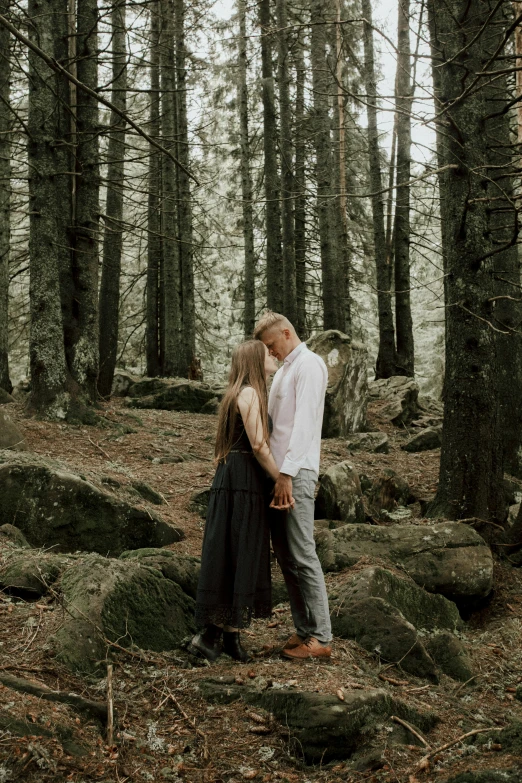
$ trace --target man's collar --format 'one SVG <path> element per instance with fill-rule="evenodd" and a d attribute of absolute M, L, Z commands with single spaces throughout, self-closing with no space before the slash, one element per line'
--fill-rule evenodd
<path fill-rule="evenodd" d="M 284 364 L 285 363 L 291 364 L 294 360 L 302 351 L 302 350 L 306 349 L 306 345 L 304 342 L 300 342 L 287 356 L 284 360 Z"/>

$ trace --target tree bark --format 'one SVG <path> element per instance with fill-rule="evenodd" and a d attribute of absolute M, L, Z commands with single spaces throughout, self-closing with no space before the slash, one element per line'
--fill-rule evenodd
<path fill-rule="evenodd" d="M 185 0 L 174 0 L 175 22 L 175 50 L 177 101 L 177 125 L 176 130 L 178 154 L 177 158 L 184 167 L 177 171 L 178 189 L 178 230 L 179 240 L 181 308 L 181 335 L 180 339 L 181 357 L 181 375 L 187 378 L 196 354 L 196 332 L 195 305 L 192 214 L 192 200 L 189 177 L 187 173 L 190 162 L 187 108 L 187 54 L 185 36 Z"/>
<path fill-rule="evenodd" d="M 465 92 L 488 61 L 487 24 L 492 8 L 488 0 L 456 0 L 451 8 L 428 1 L 432 48 L 437 58 L 439 107 L 445 111 L 439 123 L 439 155 L 458 168 L 449 170 L 441 181 L 441 205 L 446 201 L 442 214 L 447 224 L 444 230 L 446 317 L 446 368 L 444 386 L 444 416 L 439 483 L 436 496 L 428 511 L 431 516 L 446 516 L 452 519 L 475 517 L 481 520 L 502 522 L 505 516 L 502 485 L 503 465 L 496 334 L 492 326 L 495 316 L 492 299 L 496 291 L 494 275 L 496 245 L 491 228 L 489 196 L 494 194 L 486 174 L 490 160 L 486 130 L 487 102 L 484 88 Z M 495 19 L 495 36 L 500 40 L 504 33 L 502 21 L 497 15 Z"/>
<path fill-rule="evenodd" d="M 377 114 L 377 90 L 375 70 L 372 24 L 372 12 L 370 0 L 362 0 L 362 14 L 365 20 L 363 24 L 364 64 L 364 79 L 367 96 L 368 144 L 370 183 L 373 223 L 373 234 L 376 271 L 379 330 L 379 344 L 376 368 L 376 378 L 388 378 L 395 374 L 395 334 L 392 311 L 392 302 L 390 289 L 391 277 L 390 266 L 387 262 L 385 227 L 380 154 L 378 139 Z"/>
<path fill-rule="evenodd" d="M 180 345 L 181 315 L 180 296 L 180 257 L 177 233 L 177 204 L 178 192 L 177 173 L 173 161 L 167 156 L 162 157 L 162 187 L 163 275 L 163 292 L 162 311 L 164 323 L 164 339 L 163 374 L 167 376 L 176 376 L 181 374 L 183 366 Z M 172 0 L 161 0 L 162 19 L 161 54 L 161 84 L 162 134 L 164 146 L 168 149 L 175 149 L 176 117 L 177 113 L 176 100 L 176 84 L 174 42 L 174 30 Z"/>
<path fill-rule="evenodd" d="M 146 309 L 146 356 L 147 376 L 152 377 L 158 376 L 160 371 L 160 349 L 159 340 L 160 318 L 160 297 L 159 276 L 162 251 L 160 195 L 161 191 L 161 162 L 158 152 L 153 146 L 149 145 L 148 202 L 147 224 L 148 228 Z M 150 65 L 149 130 L 149 134 L 158 140 L 160 136 L 160 24 L 160 9 L 159 0 L 154 0 L 150 7 L 151 20 Z"/>
<path fill-rule="evenodd" d="M 8 310 L 9 290 L 10 225 L 11 177 L 11 166 L 10 162 L 11 150 L 10 136 L 11 132 L 10 95 L 10 76 L 11 68 L 10 45 L 10 34 L 3 26 L 0 30 L 0 60 L 2 64 L 0 68 L 0 387 L 9 392 L 13 391 L 9 373 L 8 342 L 9 308 Z M 0 14 L 8 17 L 10 0 L 0 0 Z"/>
<path fill-rule="evenodd" d="M 296 280 L 294 219 L 294 185 L 290 95 L 290 70 L 288 40 L 288 25 L 286 0 L 277 0 L 277 22 L 279 102 L 280 126 L 281 184 L 282 259 L 283 279 L 283 314 L 294 324 L 297 319 Z"/>
<path fill-rule="evenodd" d="M 124 162 L 125 154 L 125 123 L 118 114 L 112 112 L 110 118 L 111 131 L 109 136 L 108 149 L 107 191 L 103 248 L 103 256 L 99 303 L 99 368 L 98 389 L 100 394 L 106 397 L 110 396 L 116 363 L 118 346 L 120 283 L 123 231 Z M 126 31 L 126 11 L 125 0 L 115 0 L 111 14 L 112 40 L 112 93 L 111 100 L 121 111 L 126 112 L 127 68 Z"/>
<path fill-rule="evenodd" d="M 259 22 L 261 30 L 262 90 L 263 112 L 264 181 L 265 199 L 266 255 L 267 304 L 270 309 L 280 313 L 283 308 L 283 291 L 281 269 L 281 230 L 280 185 L 277 155 L 277 130 L 272 55 L 272 45 L 270 0 L 259 0 Z"/>
<path fill-rule="evenodd" d="M 63 143 L 66 129 L 59 125 L 63 117 L 59 101 L 64 94 L 62 77 L 57 75 L 31 50 L 28 55 L 30 85 L 28 123 L 28 159 L 30 202 L 29 235 L 30 294 L 30 361 L 31 383 L 30 409 L 50 418 L 66 418 L 70 401 L 70 388 L 68 383 L 61 309 L 59 272 L 68 240 L 66 220 L 60 210 L 70 202 L 70 191 L 66 188 L 65 198 L 61 198 L 60 188 L 70 182 L 63 165 Z M 28 35 L 50 56 L 63 60 L 63 51 L 56 51 L 56 43 L 63 46 L 67 41 L 67 18 L 63 3 L 55 0 L 29 0 L 28 15 L 32 21 Z"/>
<path fill-rule="evenodd" d="M 255 286 L 255 261 L 253 215 L 253 192 L 250 165 L 248 94 L 247 81 L 247 60 L 246 5 L 245 0 L 238 0 L 239 33 L 238 70 L 238 94 L 240 137 L 240 154 L 244 250 L 244 331 L 245 339 L 249 339 L 254 332 L 256 313 Z"/>
<path fill-rule="evenodd" d="M 396 92 L 397 153 L 396 166 L 396 194 L 394 240 L 395 290 L 395 321 L 396 341 L 395 374 L 410 376 L 414 376 L 414 344 L 410 294 L 410 186 L 403 186 L 411 180 L 411 112 L 413 99 L 411 77 L 410 34 L 410 0 L 398 0 L 398 46 Z"/>
<path fill-rule="evenodd" d="M 311 43 L 310 56 L 312 72 L 314 118 L 313 130 L 316 158 L 317 201 L 322 276 L 323 321 L 325 329 L 339 329 L 338 267 L 335 252 L 335 230 L 334 209 L 332 203 L 333 190 L 332 149 L 328 96 L 331 91 L 331 83 L 326 52 L 327 38 L 325 9 L 322 0 L 311 0 L 310 6 L 311 14 Z"/>
<path fill-rule="evenodd" d="M 98 360 L 98 280 L 99 246 L 98 238 L 99 224 L 99 151 L 98 147 L 99 115 L 97 98 L 77 89 L 76 124 L 77 139 L 76 158 L 74 241 L 71 275 L 72 301 L 70 305 L 71 321 L 65 324 L 65 340 L 66 354 L 70 373 L 81 389 L 87 400 L 94 402 L 97 396 Z M 98 15 L 97 0 L 77 0 L 77 31 L 76 36 L 77 78 L 93 90 L 98 87 Z"/>
<path fill-rule="evenodd" d="M 348 241 L 348 229 L 346 183 L 346 134 L 345 111 L 343 87 L 343 56 L 341 22 L 341 0 L 336 0 L 335 50 L 336 54 L 336 114 L 338 133 L 338 154 L 339 224 L 339 231 L 338 246 L 340 254 L 340 277 L 342 297 L 340 304 L 340 323 L 343 332 L 351 337 L 352 331 L 352 319 L 350 289 L 350 255 Z"/>
<path fill-rule="evenodd" d="M 302 340 L 307 338 L 306 317 L 306 147 L 305 118 L 305 87 L 306 69 L 304 57 L 304 43 L 300 34 L 294 53 L 296 80 L 295 116 L 295 175 L 294 179 L 295 197 L 295 208 L 294 212 L 295 226 L 294 242 L 295 248 L 296 283 L 296 321 L 295 325 L 297 333 Z"/>

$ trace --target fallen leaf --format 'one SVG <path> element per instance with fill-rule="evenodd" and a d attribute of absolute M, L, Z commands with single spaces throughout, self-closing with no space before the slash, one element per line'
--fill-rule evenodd
<path fill-rule="evenodd" d="M 336 694 L 339 699 L 339 700 L 344 701 L 345 699 L 344 692 L 342 688 L 339 688 L 336 692 Z"/>

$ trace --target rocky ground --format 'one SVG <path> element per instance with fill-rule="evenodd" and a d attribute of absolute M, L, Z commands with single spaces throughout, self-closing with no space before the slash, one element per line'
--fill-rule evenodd
<path fill-rule="evenodd" d="M 521 780 L 522 732 L 522 638 L 522 571 L 505 560 L 494 560 L 494 592 L 488 603 L 470 614 L 457 633 L 468 654 L 473 676 L 462 683 L 442 674 L 438 683 L 416 677 L 348 639 L 335 639 L 330 663 L 289 663 L 273 652 L 292 631 L 288 603 L 276 604 L 271 622 L 256 621 L 245 635 L 246 642 L 256 653 L 252 664 L 240 665 L 223 656 L 212 666 L 198 665 L 179 647 L 167 653 L 149 652 L 113 641 L 100 668 L 106 672 L 106 660 L 113 663 L 113 677 L 75 676 L 53 655 L 53 640 L 67 620 L 64 606 L 56 589 L 32 601 L 0 591 L 0 781 L 108 781 L 187 781 L 211 783 L 242 781 L 369 781 L 490 783 Z M 64 464 L 100 489 L 109 487 L 115 496 L 184 530 L 185 538 L 167 547 L 182 555 L 199 555 L 204 521 L 190 506 L 192 494 L 211 483 L 215 416 L 152 410 L 130 410 L 117 400 L 103 405 L 99 426 L 87 427 L 48 423 L 25 418 L 20 403 L 5 406 L 24 433 L 30 452 Z M 369 408 L 370 426 L 389 435 L 390 453 L 349 452 L 344 438 L 323 440 L 322 471 L 346 459 L 372 482 L 388 467 L 398 472 L 419 500 L 429 498 L 435 490 L 439 451 L 409 453 L 399 448 L 414 432 L 392 426 L 382 415 L 383 403 L 375 400 Z M 303 691 L 309 694 L 304 708 L 313 712 L 319 703 L 344 721 L 342 708 L 364 711 L 364 701 L 378 690 L 377 699 L 388 705 L 386 716 L 377 722 L 355 761 L 314 754 L 308 747 L 315 743 L 305 728 L 293 732 L 293 704 Z M 72 692 L 95 702 L 106 702 L 108 686 L 112 684 L 116 717 L 112 743 L 100 723 L 78 708 L 13 689 L 10 674 L 65 692 Z M 369 557 L 346 570 L 326 575 L 329 591 L 336 593 L 351 573 L 378 562 Z M 422 504 L 417 500 L 406 523 L 420 524 Z M 157 492 L 156 503 L 143 498 L 143 482 Z"/>

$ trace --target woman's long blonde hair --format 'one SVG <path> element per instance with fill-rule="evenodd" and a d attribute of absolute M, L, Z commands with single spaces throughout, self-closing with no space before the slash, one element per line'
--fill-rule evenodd
<path fill-rule="evenodd" d="M 229 453 L 233 445 L 235 425 L 239 414 L 237 404 L 238 395 L 243 387 L 250 386 L 256 391 L 259 399 L 259 404 L 264 438 L 269 441 L 268 419 L 267 390 L 265 371 L 265 362 L 266 350 L 264 344 L 258 340 L 249 340 L 240 344 L 234 349 L 227 388 L 219 409 L 217 434 L 215 449 L 215 458 L 216 462 L 223 460 Z"/>

